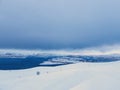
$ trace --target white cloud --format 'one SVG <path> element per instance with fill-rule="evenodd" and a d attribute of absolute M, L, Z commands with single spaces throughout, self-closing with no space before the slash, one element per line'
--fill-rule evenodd
<path fill-rule="evenodd" d="M 87 48 L 83 49 L 69 49 L 55 50 L 56 49 L 52 50 L 30 50 L 16 49 L 0 49 L 0 54 L 2 54 L 11 53 L 15 55 L 20 55 L 18 54 L 23 55 L 27 55 L 25 56 L 30 55 L 107 55 L 120 54 L 120 45 L 118 44 L 114 45 L 107 45 L 96 47 Z"/>

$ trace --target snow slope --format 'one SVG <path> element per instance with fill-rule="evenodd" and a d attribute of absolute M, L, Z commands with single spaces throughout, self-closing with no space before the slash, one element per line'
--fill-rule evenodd
<path fill-rule="evenodd" d="M 0 90 L 120 90 L 120 68 L 120 62 L 112 62 L 108 63 L 81 63 L 66 65 L 55 67 L 38 67 L 30 69 L 22 70 L 5 71 L 3 70 L 0 71 Z M 36 72 L 40 72 L 40 75 L 37 75 Z"/>

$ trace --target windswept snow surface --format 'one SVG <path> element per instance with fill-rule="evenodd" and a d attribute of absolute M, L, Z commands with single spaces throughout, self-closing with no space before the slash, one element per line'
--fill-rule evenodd
<path fill-rule="evenodd" d="M 0 72 L 0 90 L 120 90 L 120 63 L 118 60 L 117 62 L 101 63 L 82 63 L 72 64 L 55 67 L 38 67 L 30 69 L 21 70 L 17 70 L 9 71 L 11 70 L 6 71 L 2 70 Z M 37 76 L 37 72 L 40 72 L 39 76 L 38 74 Z"/>

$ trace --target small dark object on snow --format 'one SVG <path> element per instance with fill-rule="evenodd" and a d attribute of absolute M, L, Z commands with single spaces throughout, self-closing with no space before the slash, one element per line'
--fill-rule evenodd
<path fill-rule="evenodd" d="M 40 72 L 38 71 L 35 73 L 38 75 L 40 75 Z"/>

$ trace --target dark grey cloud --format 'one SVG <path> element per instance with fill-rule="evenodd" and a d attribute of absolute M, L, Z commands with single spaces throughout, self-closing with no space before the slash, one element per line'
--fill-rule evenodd
<path fill-rule="evenodd" d="M 50 49 L 65 48 L 79 48 L 93 46 L 107 44 L 119 43 L 120 41 L 120 35 L 119 37 L 120 29 L 120 25 L 119 27 L 120 19 L 120 13 L 119 9 L 120 7 L 119 5 L 120 1 L 118 0 L 18 0 L 5 0 L 1 2 L 0 7 L 0 48 L 34 48 Z"/>

